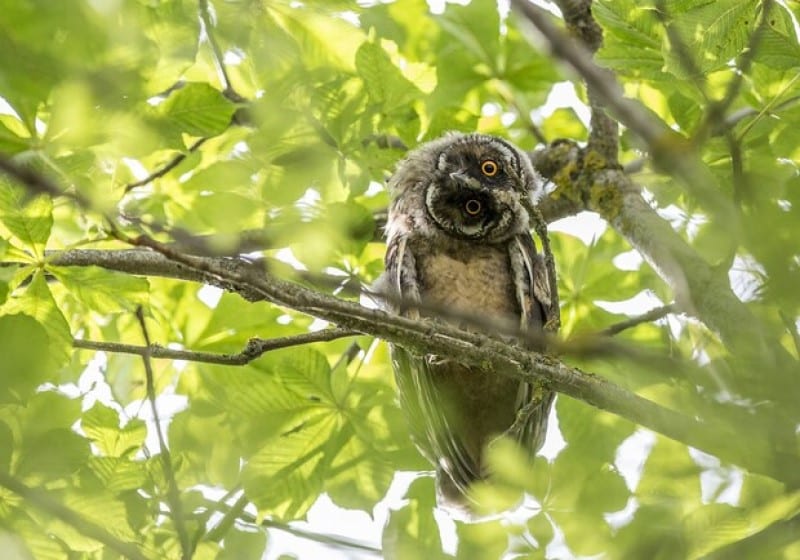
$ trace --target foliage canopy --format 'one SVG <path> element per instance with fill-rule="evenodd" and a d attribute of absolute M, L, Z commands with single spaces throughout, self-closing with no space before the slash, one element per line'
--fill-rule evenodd
<path fill-rule="evenodd" d="M 267 544 L 267 530 L 300 521 L 323 493 L 340 507 L 370 511 L 384 498 L 396 472 L 430 469 L 413 448 L 395 398 L 385 344 L 348 320 L 348 311 L 304 300 L 282 307 L 246 292 L 247 279 L 206 268 L 186 255 L 200 255 L 217 265 L 244 254 L 276 278 L 352 301 L 384 268 L 379 228 L 388 200 L 382 181 L 407 148 L 455 129 L 499 134 L 530 150 L 552 187 L 541 207 L 548 221 L 589 210 L 604 224 L 592 240 L 581 239 L 568 221 L 551 233 L 562 307 L 560 358 L 612 382 L 558 398 L 556 424 L 565 445 L 532 462 L 502 440 L 491 451 L 496 481 L 474 489 L 488 512 L 509 509 L 527 494 L 527 506 L 510 518 L 456 524 L 457 549 L 443 551 L 430 477 L 416 477 L 385 525 L 381 546 L 386 558 L 481 558 L 603 555 L 608 558 L 788 558 L 800 556 L 798 479 L 800 262 L 796 248 L 800 222 L 800 53 L 797 3 L 766 0 L 583 0 L 554 2 L 567 17 L 538 14 L 585 41 L 596 21 L 605 39 L 593 59 L 609 70 L 599 82 L 577 64 L 593 51 L 534 30 L 528 13 L 478 0 L 432 12 L 424 0 L 389 2 L 223 0 L 0 0 L 0 164 L 0 470 L 0 546 L 20 558 L 261 558 Z M 603 329 L 620 326 L 631 300 L 673 305 L 611 338 Z M 677 429 L 632 399 L 634 393 L 681 415 L 698 431 Z M 319 318 L 341 317 L 342 332 L 325 332 Z M 625 126 L 619 139 L 603 109 Z M 157 263 L 135 245 L 157 246 Z M 262 355 L 250 339 L 268 339 Z"/>

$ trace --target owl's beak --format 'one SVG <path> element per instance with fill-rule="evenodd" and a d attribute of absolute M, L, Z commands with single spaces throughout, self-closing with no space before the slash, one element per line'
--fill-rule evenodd
<path fill-rule="evenodd" d="M 481 186 L 480 181 L 471 176 L 467 173 L 463 170 L 459 171 L 450 173 L 450 177 L 458 186 L 473 190 L 480 190 Z"/>

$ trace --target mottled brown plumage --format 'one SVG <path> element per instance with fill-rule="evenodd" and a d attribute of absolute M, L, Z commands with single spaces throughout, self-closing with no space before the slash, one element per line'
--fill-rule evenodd
<path fill-rule="evenodd" d="M 525 155 L 510 143 L 490 135 L 454 133 L 419 147 L 400 162 L 389 183 L 392 198 L 387 225 L 386 271 L 378 287 L 392 295 L 387 306 L 408 316 L 431 315 L 426 309 L 449 309 L 451 316 L 489 317 L 495 319 L 512 319 L 525 328 L 541 330 L 547 320 L 550 298 L 544 264 L 535 249 L 523 200 L 538 190 L 541 181 Z M 437 485 L 443 505 L 466 506 L 465 494 L 470 483 L 487 475 L 483 451 L 499 435 L 508 434 L 533 453 L 542 445 L 553 395 L 508 376 L 433 355 L 420 356 L 393 345 L 392 354 L 400 401 L 407 415 L 416 446 L 437 467 Z"/>

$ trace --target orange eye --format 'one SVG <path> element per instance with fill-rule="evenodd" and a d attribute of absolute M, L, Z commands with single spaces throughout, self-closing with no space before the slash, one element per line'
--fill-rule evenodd
<path fill-rule="evenodd" d="M 496 175 L 499 170 L 499 166 L 495 161 L 491 160 L 486 160 L 481 163 L 481 170 L 484 175 L 488 177 L 492 177 Z"/>
<path fill-rule="evenodd" d="M 471 216 L 477 216 L 481 212 L 482 206 L 481 202 L 475 199 L 467 200 L 464 206 L 464 209 L 467 214 Z"/>

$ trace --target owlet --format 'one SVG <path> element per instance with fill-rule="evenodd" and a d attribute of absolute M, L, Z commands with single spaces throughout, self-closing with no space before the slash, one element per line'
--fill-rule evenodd
<path fill-rule="evenodd" d="M 463 317 L 513 320 L 523 328 L 540 332 L 549 318 L 550 294 L 543 259 L 537 254 L 523 201 L 541 187 L 541 180 L 525 153 L 505 140 L 490 135 L 453 133 L 418 147 L 399 163 L 388 183 L 392 197 L 386 229 L 387 236 L 386 271 L 377 286 L 388 295 L 386 307 L 407 316 L 437 316 L 469 328 L 476 323 Z M 471 482 L 487 477 L 486 447 L 501 434 L 512 437 L 533 454 L 543 445 L 553 394 L 498 372 L 434 355 L 420 355 L 393 344 L 391 352 L 400 403 L 407 416 L 414 442 L 423 455 L 436 466 L 438 500 L 445 508 L 470 510 L 466 492 Z"/>

